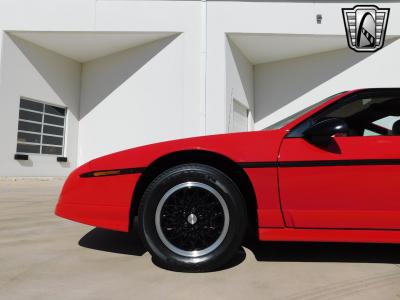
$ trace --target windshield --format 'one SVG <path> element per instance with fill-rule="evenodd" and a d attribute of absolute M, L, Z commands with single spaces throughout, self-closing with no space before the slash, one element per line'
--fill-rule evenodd
<path fill-rule="evenodd" d="M 302 110 L 271 125 L 265 128 L 264 129 L 264 130 L 268 130 L 279 129 L 283 127 L 299 117 L 307 113 L 318 106 L 332 99 L 341 94 L 345 93 L 346 92 L 341 92 L 324 99 L 310 106 L 309 106 Z"/>

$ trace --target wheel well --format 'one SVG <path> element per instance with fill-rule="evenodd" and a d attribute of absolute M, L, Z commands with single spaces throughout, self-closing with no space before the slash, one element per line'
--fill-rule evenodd
<path fill-rule="evenodd" d="M 256 229 L 258 224 L 257 215 L 257 203 L 254 189 L 249 178 L 242 168 L 239 167 L 234 161 L 220 154 L 212 152 L 200 150 L 189 150 L 187 151 L 181 151 L 166 155 L 158 159 L 149 165 L 139 179 L 136 185 L 133 195 L 131 209 L 131 214 L 130 223 L 132 224 L 133 217 L 138 216 L 138 210 L 143 193 L 149 184 L 160 174 L 164 171 L 170 168 L 181 164 L 190 163 L 200 163 L 214 167 L 226 174 L 233 180 L 240 190 L 246 202 L 250 226 Z"/>

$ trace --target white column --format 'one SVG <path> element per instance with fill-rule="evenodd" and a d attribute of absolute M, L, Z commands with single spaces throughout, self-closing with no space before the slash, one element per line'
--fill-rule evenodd
<path fill-rule="evenodd" d="M 200 91 L 201 95 L 201 126 L 200 133 L 205 135 L 207 132 L 207 118 L 206 114 L 207 108 L 206 94 L 207 70 L 207 0 L 201 0 L 201 87 Z"/>

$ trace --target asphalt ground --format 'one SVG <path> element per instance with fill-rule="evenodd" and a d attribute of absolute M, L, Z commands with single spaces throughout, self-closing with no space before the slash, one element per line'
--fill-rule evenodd
<path fill-rule="evenodd" d="M 345 244 L 319 243 L 282 243 L 248 242 L 240 249 L 234 259 L 224 268 L 215 272 L 198 274 L 173 272 L 162 269 L 153 264 L 150 256 L 143 246 L 136 232 L 128 234 L 99 229 L 76 223 L 56 217 L 53 212 L 63 181 L 59 180 L 25 180 L 0 180 L 0 299 L 170 299 L 357 299 L 400 299 L 400 245 Z"/>

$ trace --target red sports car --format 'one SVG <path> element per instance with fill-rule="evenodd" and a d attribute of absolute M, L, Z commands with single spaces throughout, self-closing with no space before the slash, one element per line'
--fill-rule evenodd
<path fill-rule="evenodd" d="M 58 216 L 98 227 L 127 232 L 132 229 L 134 219 L 137 215 L 141 237 L 157 263 L 169 269 L 191 271 L 215 270 L 228 262 L 240 247 L 247 224 L 257 227 L 259 239 L 265 241 L 302 241 L 400 243 L 400 89 L 365 89 L 344 92 L 328 98 L 262 131 L 208 136 L 171 141 L 130 149 L 93 160 L 76 169 L 68 178 L 63 188 L 56 210 Z"/>

